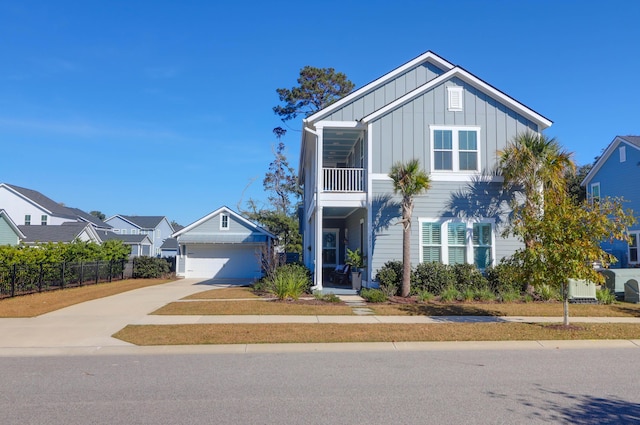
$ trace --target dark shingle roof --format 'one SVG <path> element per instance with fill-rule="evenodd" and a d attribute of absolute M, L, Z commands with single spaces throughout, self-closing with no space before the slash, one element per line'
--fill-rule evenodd
<path fill-rule="evenodd" d="M 143 229 L 155 229 L 165 217 L 163 216 L 137 216 L 119 215 L 124 219 L 130 222 Z"/>
<path fill-rule="evenodd" d="M 148 236 L 143 234 L 135 235 L 128 235 L 130 234 L 125 235 L 119 234 L 109 231 L 97 231 L 98 235 L 102 241 L 105 241 L 114 239 L 123 241 L 126 244 L 140 243 Z"/>
<path fill-rule="evenodd" d="M 162 250 L 177 250 L 178 248 L 177 238 L 168 238 L 163 241 L 163 242 L 160 248 Z"/>
<path fill-rule="evenodd" d="M 71 222 L 60 225 L 19 225 L 18 227 L 25 236 L 25 242 L 29 243 L 40 242 L 71 242 L 77 238 L 78 236 L 88 225 L 87 223 L 77 222 Z"/>
<path fill-rule="evenodd" d="M 628 135 L 630 136 L 617 136 L 620 138 L 640 148 L 640 136 L 634 136 Z"/>
<path fill-rule="evenodd" d="M 104 222 L 96 217 L 77 208 L 69 208 L 75 215 L 84 221 L 88 222 L 92 224 L 97 227 L 109 229 L 113 227 Z"/>
<path fill-rule="evenodd" d="M 56 202 L 37 191 L 13 185 L 9 184 L 5 184 L 10 188 L 20 193 L 34 202 L 51 212 L 52 214 L 66 218 L 70 218 L 77 219 L 76 215 L 68 208 Z"/>

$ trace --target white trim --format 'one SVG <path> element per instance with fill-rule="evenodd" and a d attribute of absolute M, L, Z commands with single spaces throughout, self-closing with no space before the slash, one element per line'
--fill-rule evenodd
<path fill-rule="evenodd" d="M 488 95 L 527 118 L 534 122 L 540 127 L 539 130 L 543 130 L 551 126 L 553 122 L 514 99 L 491 86 L 472 74 L 459 67 L 454 68 L 388 104 L 384 107 L 361 119 L 361 121 L 368 122 L 376 119 L 392 110 L 397 108 L 445 81 L 457 77 Z"/>
<path fill-rule="evenodd" d="M 458 112 L 463 111 L 464 105 L 464 96 L 463 87 L 455 86 L 447 86 L 448 107 L 448 111 L 454 112 Z"/>
<path fill-rule="evenodd" d="M 429 135 L 430 141 L 429 145 L 430 153 L 430 161 L 432 173 L 449 174 L 457 174 L 461 173 L 471 175 L 479 173 L 482 168 L 481 159 L 482 154 L 481 149 L 482 142 L 481 139 L 481 128 L 476 126 L 453 126 L 431 125 L 429 127 Z M 435 160 L 434 155 L 435 151 L 434 140 L 434 131 L 452 131 L 452 170 L 435 170 Z M 477 148 L 475 151 L 477 156 L 476 161 L 476 170 L 460 170 L 459 159 L 460 155 L 459 140 L 459 131 L 474 131 L 476 134 L 476 142 Z"/>
<path fill-rule="evenodd" d="M 593 191 L 593 190 L 596 186 L 598 190 L 598 194 L 597 198 L 599 201 L 602 197 L 600 182 L 594 182 L 589 185 L 588 190 L 588 195 L 589 201 L 592 205 L 594 200 Z"/>
<path fill-rule="evenodd" d="M 317 122 L 314 126 L 319 133 L 322 129 L 333 128 L 354 128 L 354 129 L 363 127 L 362 123 L 355 121 L 322 121 Z"/>
<path fill-rule="evenodd" d="M 441 225 L 441 260 L 442 264 L 449 264 L 448 223 L 464 223 L 466 227 L 465 245 L 466 249 L 465 255 L 467 264 L 475 264 L 473 238 L 473 225 L 477 223 L 486 224 L 491 224 L 491 265 L 495 265 L 496 259 L 496 227 L 494 219 L 485 218 L 474 220 L 467 220 L 452 218 L 437 218 L 419 217 L 418 220 L 419 227 L 418 231 L 419 251 L 419 255 L 418 262 L 421 263 L 423 256 L 423 247 L 422 238 L 423 240 L 422 227 L 423 223 L 436 223 Z"/>
<path fill-rule="evenodd" d="M 175 238 L 189 231 L 212 218 L 216 215 L 222 212 L 225 212 L 247 225 L 253 229 L 273 239 L 276 239 L 276 236 L 262 228 L 258 226 L 234 211 L 225 206 L 223 206 L 194 222 L 177 232 L 173 233 L 171 237 Z"/>
<path fill-rule="evenodd" d="M 590 182 L 603 165 L 607 162 L 609 158 L 620 144 L 624 143 L 627 146 L 629 146 L 639 151 L 640 151 L 640 147 L 626 141 L 620 136 L 616 136 L 600 156 L 589 172 L 585 177 L 581 183 L 581 186 L 587 187 Z"/>
<path fill-rule="evenodd" d="M 0 209 L 0 217 L 4 217 L 5 221 L 11 229 L 12 229 L 19 239 L 25 239 L 26 237 L 21 231 L 15 223 L 4 209 Z"/>
<path fill-rule="evenodd" d="M 228 214 L 223 212 L 223 213 L 220 214 L 219 229 L 223 231 L 227 231 L 230 229 L 229 216 Z M 225 222 L 225 217 L 226 218 L 226 224 Z"/>
<path fill-rule="evenodd" d="M 625 145 L 618 147 L 619 155 L 619 159 L 620 163 L 622 163 L 626 162 L 626 145 Z"/>
<path fill-rule="evenodd" d="M 460 182 L 471 182 L 480 180 L 487 183 L 504 183 L 504 177 L 497 175 L 488 175 L 480 173 L 465 173 L 459 172 L 455 173 L 451 172 L 446 173 L 436 172 L 431 172 L 429 175 L 429 179 L 433 182 L 437 181 Z M 378 173 L 370 173 L 369 176 L 370 180 L 383 181 L 389 181 L 393 180 L 386 174 Z"/>
<path fill-rule="evenodd" d="M 629 237 L 633 236 L 635 237 L 635 241 L 636 243 L 634 247 L 636 250 L 636 261 L 632 261 L 631 258 L 631 244 L 628 243 L 627 246 L 628 264 L 632 265 L 636 265 L 640 264 L 640 231 L 630 231 L 629 233 Z"/>
<path fill-rule="evenodd" d="M 306 118 L 303 122 L 312 122 L 316 119 L 328 115 L 351 101 L 372 91 L 401 74 L 418 65 L 425 62 L 429 62 L 446 71 L 454 67 L 454 65 L 432 52 L 428 51 L 378 78 L 372 82 L 351 93 L 327 107 Z"/>

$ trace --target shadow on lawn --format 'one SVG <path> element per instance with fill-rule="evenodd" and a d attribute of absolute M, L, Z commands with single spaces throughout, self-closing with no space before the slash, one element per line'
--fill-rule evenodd
<path fill-rule="evenodd" d="M 611 307 L 613 311 L 619 312 L 632 317 L 640 317 L 640 311 L 637 307 L 633 308 L 634 307 L 628 307 L 624 305 L 614 305 Z"/>
<path fill-rule="evenodd" d="M 398 306 L 398 309 L 410 315 L 433 316 L 492 316 L 490 317 L 504 316 L 504 313 L 483 307 L 479 307 L 471 305 L 455 304 L 440 305 L 432 304 L 408 304 Z"/>

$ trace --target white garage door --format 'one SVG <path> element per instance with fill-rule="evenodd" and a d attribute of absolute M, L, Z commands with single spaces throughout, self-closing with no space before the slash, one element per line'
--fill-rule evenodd
<path fill-rule="evenodd" d="M 252 246 L 232 245 L 228 244 L 226 245 L 187 245 L 186 272 L 184 277 L 191 278 L 257 278 L 261 276 L 260 265 L 255 253 L 260 251 L 258 246 Z"/>

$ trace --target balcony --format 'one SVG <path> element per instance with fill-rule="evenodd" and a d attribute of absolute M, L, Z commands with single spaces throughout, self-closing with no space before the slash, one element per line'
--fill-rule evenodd
<path fill-rule="evenodd" d="M 344 193 L 365 192 L 365 187 L 364 181 L 365 177 L 365 173 L 363 168 L 323 168 L 323 191 L 326 192 Z"/>

